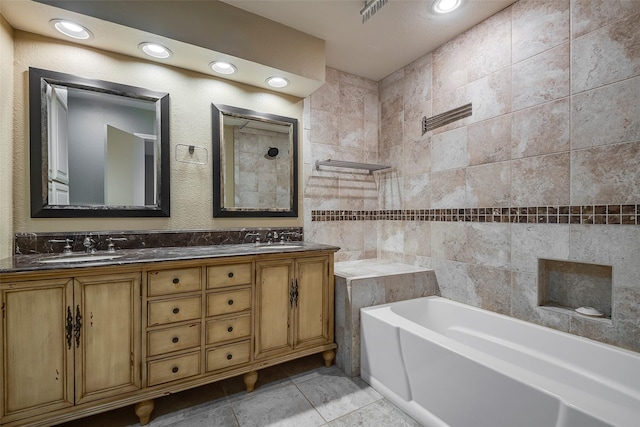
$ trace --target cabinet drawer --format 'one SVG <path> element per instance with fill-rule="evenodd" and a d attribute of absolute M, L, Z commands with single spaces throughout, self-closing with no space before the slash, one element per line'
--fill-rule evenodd
<path fill-rule="evenodd" d="M 252 263 L 246 263 L 244 264 L 235 264 L 215 266 L 211 266 L 207 268 L 207 289 L 238 285 L 246 285 L 252 283 Z"/>
<path fill-rule="evenodd" d="M 214 348 L 207 350 L 207 372 L 219 370 L 245 363 L 248 363 L 250 359 L 250 341 L 246 341 L 240 343 Z"/>
<path fill-rule="evenodd" d="M 199 352 L 171 358 L 148 363 L 148 378 L 149 386 L 160 384 L 185 378 L 199 374 L 200 370 L 200 353 Z"/>
<path fill-rule="evenodd" d="M 250 336 L 251 316 L 248 314 L 232 318 L 211 320 L 206 323 L 206 344 L 212 344 Z"/>
<path fill-rule="evenodd" d="M 246 289 L 242 290 L 207 294 L 207 316 L 219 315 L 250 310 L 251 306 L 251 289 Z"/>
<path fill-rule="evenodd" d="M 162 301 L 154 301 L 148 303 L 148 325 L 151 326 L 183 321 L 197 319 L 201 316 L 201 297 L 192 297 L 190 298 L 185 298 Z"/>
<path fill-rule="evenodd" d="M 166 329 L 150 332 L 148 334 L 148 356 L 154 356 L 160 354 L 172 352 L 198 346 L 200 345 L 200 335 L 201 327 L 199 323 Z"/>
<path fill-rule="evenodd" d="M 152 271 L 148 273 L 148 283 L 147 292 L 149 296 L 154 296 L 185 292 L 196 291 L 201 290 L 201 272 L 200 268 L 196 267 L 195 268 L 177 269 L 158 271 Z"/>

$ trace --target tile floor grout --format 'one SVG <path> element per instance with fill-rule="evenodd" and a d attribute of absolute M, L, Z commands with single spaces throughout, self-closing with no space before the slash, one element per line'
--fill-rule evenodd
<path fill-rule="evenodd" d="M 326 369 L 318 354 L 302 359 L 260 370 L 256 389 L 251 393 L 246 393 L 241 376 L 232 378 L 157 399 L 156 404 L 149 427 L 346 427 L 355 425 L 377 427 L 384 425 L 419 427 L 419 424 L 382 396 L 359 377 L 351 378 L 334 365 Z M 131 406 L 63 424 L 59 427 L 138 427 L 139 423 Z"/>

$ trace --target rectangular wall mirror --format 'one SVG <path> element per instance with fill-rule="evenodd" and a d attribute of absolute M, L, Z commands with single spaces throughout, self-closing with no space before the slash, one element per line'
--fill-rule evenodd
<path fill-rule="evenodd" d="M 135 87 L 34 68 L 29 68 L 31 194 L 31 217 L 154 217 L 170 215 L 169 171 L 169 94 Z"/>
<path fill-rule="evenodd" d="M 213 119 L 214 217 L 296 217 L 298 201 L 297 191 L 298 123 L 297 119 L 216 104 L 212 106 Z"/>

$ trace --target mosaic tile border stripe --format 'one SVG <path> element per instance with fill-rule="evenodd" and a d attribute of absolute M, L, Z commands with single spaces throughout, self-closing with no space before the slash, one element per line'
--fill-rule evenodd
<path fill-rule="evenodd" d="M 311 211 L 311 221 L 352 221 L 385 220 L 435 221 L 456 222 L 488 222 L 511 223 L 556 224 L 590 224 L 623 225 L 640 225 L 640 205 L 628 205 L 613 204 L 609 205 L 578 205 L 574 206 L 564 205 L 533 207 L 503 207 L 481 208 L 443 209 L 397 210 L 315 210 Z"/>

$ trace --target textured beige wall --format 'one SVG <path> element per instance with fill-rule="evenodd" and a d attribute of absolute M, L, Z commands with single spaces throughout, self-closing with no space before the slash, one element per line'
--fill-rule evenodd
<path fill-rule="evenodd" d="M 13 228 L 12 221 L 13 213 L 12 193 L 13 149 L 12 143 L 13 115 L 13 72 L 12 68 L 14 55 L 13 48 L 13 30 L 0 14 L 0 258 L 9 256 L 12 252 L 12 242 Z"/>
<path fill-rule="evenodd" d="M 14 141 L 15 159 L 13 176 L 15 184 L 13 200 L 15 205 L 14 232 L 128 230 L 151 229 L 210 229 L 264 226 L 301 226 L 303 218 L 247 219 L 212 219 L 212 200 L 211 103 L 224 104 L 296 118 L 302 120 L 302 99 L 279 94 L 189 71 L 95 49 L 91 49 L 20 31 L 15 31 L 15 52 L 14 83 L 15 97 L 14 108 L 15 118 Z M 50 219 L 30 218 L 29 177 L 28 149 L 29 145 L 28 112 L 28 70 L 29 66 L 163 91 L 170 93 L 171 179 L 171 218 L 63 219 Z M 208 150 L 209 163 L 205 165 L 188 164 L 176 161 L 174 152 L 176 144 L 186 144 L 204 147 Z M 303 212 L 301 200 L 298 212 Z"/>

